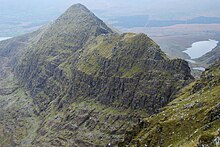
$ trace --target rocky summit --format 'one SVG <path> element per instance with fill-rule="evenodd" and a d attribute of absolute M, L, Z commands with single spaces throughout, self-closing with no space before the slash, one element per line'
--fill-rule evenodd
<path fill-rule="evenodd" d="M 0 62 L 2 63 L 0 69 L 1 86 L 0 93 L 0 141 L 3 146 L 90 146 L 101 145 L 99 146 L 122 144 L 132 144 L 135 136 L 137 132 L 128 139 L 124 138 L 124 134 L 134 126 L 140 123 L 142 119 L 160 113 L 164 111 L 163 107 L 176 98 L 179 90 L 190 83 L 194 80 L 190 73 L 190 69 L 186 61 L 179 59 L 169 60 L 161 50 L 159 46 L 145 34 L 137 34 L 131 33 L 119 34 L 111 29 L 84 6 L 80 4 L 76 4 L 71 7 L 53 23 L 47 25 L 32 33 L 5 41 L 0 42 Z"/>

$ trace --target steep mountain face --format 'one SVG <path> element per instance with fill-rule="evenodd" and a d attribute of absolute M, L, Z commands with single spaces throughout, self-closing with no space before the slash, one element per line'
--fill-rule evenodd
<path fill-rule="evenodd" d="M 29 139 L 25 142 L 15 142 L 19 145 L 24 144 L 31 145 L 46 146 L 50 145 L 57 146 L 84 146 L 114 144 L 123 139 L 124 132 L 136 123 L 139 119 L 155 113 L 173 99 L 176 92 L 193 80 L 187 62 L 179 59 L 171 60 L 162 52 L 157 44 L 144 34 L 138 34 L 128 33 L 120 35 L 108 28 L 105 24 L 86 8 L 80 4 L 76 4 L 70 8 L 53 23 L 33 33 L 28 35 L 23 44 L 15 47 L 13 39 L 8 41 L 7 48 L 4 45 L 0 52 L 4 53 L 10 61 L 10 68 L 14 69 L 15 74 L 20 84 L 24 86 L 30 93 L 25 92 L 24 88 L 21 88 L 28 98 L 29 103 L 35 106 L 27 108 L 35 120 L 39 120 L 39 122 L 31 127 L 34 132 L 34 136 L 26 135 Z M 9 141 L 22 136 L 17 135 L 10 138 Z M 14 53 L 14 57 L 9 56 L 9 50 Z M 24 95 L 20 95 L 20 100 L 24 99 Z M 16 119 L 13 117 L 13 125 Z M 11 60 L 15 58 L 16 63 Z M 30 96 L 33 101 L 29 101 Z M 10 45 L 16 48 L 11 48 Z"/>
<path fill-rule="evenodd" d="M 198 62 L 203 64 L 204 65 L 208 66 L 213 64 L 217 61 L 219 61 L 220 57 L 220 44 L 218 44 L 218 46 L 211 51 L 201 57 L 195 60 Z"/>
<path fill-rule="evenodd" d="M 35 106 L 33 102 L 33 99 L 29 96 L 27 91 L 20 85 L 18 81 L 14 76 L 13 71 L 13 67 L 17 66 L 17 62 L 22 55 L 27 49 L 28 43 L 32 41 L 39 31 L 29 34 L 0 42 L 0 101 L 0 146 L 14 146 L 30 144 L 34 139 L 36 131 L 39 125 L 39 120 L 35 113 Z"/>
<path fill-rule="evenodd" d="M 18 67 L 17 72 L 20 79 L 26 83 L 27 88 L 31 90 L 31 94 L 35 99 L 41 110 L 44 110 L 50 102 L 60 96 L 58 100 L 59 107 L 66 103 L 72 102 L 80 97 L 83 98 L 95 99 L 106 105 L 111 105 L 117 107 L 121 107 L 137 109 L 147 109 L 150 113 L 154 113 L 172 99 L 172 94 L 187 83 L 188 80 L 192 79 L 187 63 L 182 60 L 169 60 L 154 42 L 144 34 L 127 34 L 119 35 L 112 32 L 102 21 L 97 18 L 82 5 L 74 5 L 48 28 L 36 44 L 32 45 Z"/>
<path fill-rule="evenodd" d="M 220 62 L 217 62 L 206 70 L 202 75 L 200 79 L 192 83 L 188 86 L 181 90 L 176 96 L 177 98 L 162 109 L 160 113 L 154 116 L 148 118 L 141 122 L 132 129 L 126 133 L 124 142 L 120 142 L 119 146 L 126 146 L 124 145 L 133 146 L 174 146 L 193 147 L 200 146 L 198 147 L 207 146 L 219 146 L 220 129 L 220 99 L 219 95 L 220 91 Z"/>

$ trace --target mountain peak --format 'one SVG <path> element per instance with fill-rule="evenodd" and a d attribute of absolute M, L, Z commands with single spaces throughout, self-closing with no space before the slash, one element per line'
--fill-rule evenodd
<path fill-rule="evenodd" d="M 76 3 L 78 4 L 73 4 L 72 7 L 71 5 L 69 9 L 74 8 L 78 8 L 85 9 L 89 11 L 90 11 L 87 7 L 80 3 Z"/>
<path fill-rule="evenodd" d="M 72 32 L 83 33 L 87 35 L 85 36 L 97 36 L 101 34 L 105 34 L 112 33 L 114 32 L 101 20 L 97 17 L 88 9 L 83 5 L 81 4 L 77 4 L 73 5 L 56 20 L 54 25 L 53 28 L 53 30 L 55 26 L 56 30 L 63 31 L 67 33 L 74 33 Z"/>
<path fill-rule="evenodd" d="M 65 13 L 74 13 L 72 12 L 76 13 L 77 10 L 79 12 L 77 13 L 83 12 L 92 13 L 87 7 L 79 3 L 77 4 L 75 4 L 71 6 L 71 7 L 67 9 Z"/>

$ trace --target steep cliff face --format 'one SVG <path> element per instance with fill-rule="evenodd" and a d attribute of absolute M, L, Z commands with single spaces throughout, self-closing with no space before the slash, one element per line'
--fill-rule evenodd
<path fill-rule="evenodd" d="M 206 70 L 202 75 L 200 79 L 192 83 L 188 86 L 181 90 L 176 96 L 177 98 L 162 109 L 160 113 L 154 116 L 147 118 L 138 125 L 134 126 L 131 130 L 126 133 L 124 142 L 120 142 L 119 146 L 126 146 L 124 145 L 133 146 L 173 146 L 193 147 L 212 146 L 218 146 L 219 142 L 218 140 L 220 136 L 219 127 L 220 129 L 220 99 L 219 95 L 220 91 L 220 62 L 217 62 Z"/>
<path fill-rule="evenodd" d="M 123 133 L 140 119 L 157 112 L 168 103 L 175 98 L 176 92 L 193 80 L 187 62 L 179 59 L 169 60 L 156 43 L 144 34 L 138 34 L 128 33 L 120 35 L 114 32 L 84 6 L 77 4 L 70 8 L 53 23 L 42 28 L 26 39 L 24 46 L 13 51 L 15 52 L 20 51 L 19 57 L 15 56 L 18 63 L 13 62 L 9 67 L 13 68 L 20 84 L 27 88 L 33 100 L 34 106 L 34 116 L 40 120 L 38 124 L 34 129 L 35 134 L 27 144 L 42 146 L 52 145 L 57 146 L 65 146 L 69 145 L 74 146 L 105 145 L 109 143 L 114 144 L 123 139 Z M 12 40 L 9 45 L 13 43 Z"/>

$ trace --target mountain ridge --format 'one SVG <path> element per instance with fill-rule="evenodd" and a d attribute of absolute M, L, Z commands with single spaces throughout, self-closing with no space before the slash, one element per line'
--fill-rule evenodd
<path fill-rule="evenodd" d="M 126 130 L 132 127 L 140 119 L 153 114 L 158 113 L 160 109 L 175 98 L 174 95 L 182 88 L 194 80 L 190 73 L 190 69 L 186 61 L 179 59 L 169 60 L 156 43 L 145 34 L 135 34 L 131 33 L 119 34 L 114 32 L 91 12 L 81 4 L 77 4 L 70 8 L 53 23 L 35 32 L 28 38 L 24 41 L 24 47 L 16 46 L 14 52 L 18 51 L 23 53 L 16 58 L 17 63 L 13 62 L 9 67 L 13 69 L 15 76 L 20 84 L 22 91 L 32 100 L 30 110 L 32 116 L 39 121 L 36 126 L 32 126 L 34 129 L 34 135 L 27 144 L 42 146 L 54 145 L 55 146 L 81 146 L 106 145 L 110 143 L 114 145 L 121 141 Z M 21 145 L 19 141 L 22 137 L 17 134 L 10 139 L 15 140 L 16 144 Z M 10 127 L 17 126 L 15 121 L 12 116 Z M 14 39 L 8 41 L 9 46 L 13 46 Z M 17 129 L 13 129 L 8 134 L 13 133 Z M 20 99 L 24 99 L 23 95 L 19 95 Z M 18 132 L 23 133 L 20 129 Z"/>

